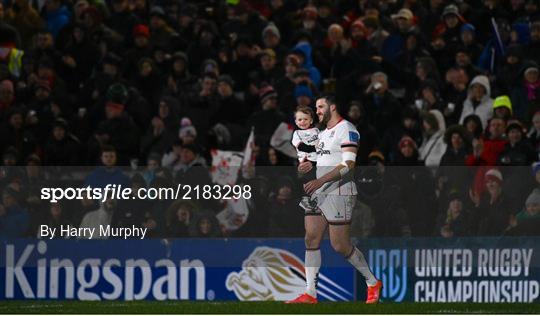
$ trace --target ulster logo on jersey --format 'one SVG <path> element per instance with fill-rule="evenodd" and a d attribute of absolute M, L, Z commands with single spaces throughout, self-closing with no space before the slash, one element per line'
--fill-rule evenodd
<path fill-rule="evenodd" d="M 323 155 L 327 155 L 331 154 L 330 150 L 324 150 L 324 142 L 319 142 L 318 146 L 317 147 L 317 151 L 316 149 L 317 154 L 322 156 Z"/>

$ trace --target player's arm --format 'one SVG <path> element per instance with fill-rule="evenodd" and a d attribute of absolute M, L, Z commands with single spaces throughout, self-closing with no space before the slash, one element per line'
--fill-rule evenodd
<path fill-rule="evenodd" d="M 354 169 L 356 162 L 357 147 L 354 146 L 341 147 L 342 153 L 342 162 L 335 167 L 329 172 L 317 179 L 311 181 L 305 184 L 304 188 L 306 193 L 310 194 L 312 193 L 326 183 L 329 182 L 337 181 L 344 177 L 347 173 Z"/>

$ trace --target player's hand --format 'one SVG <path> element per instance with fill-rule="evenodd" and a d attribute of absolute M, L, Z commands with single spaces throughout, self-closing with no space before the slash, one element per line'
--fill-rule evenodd
<path fill-rule="evenodd" d="M 304 190 L 307 194 L 311 194 L 321 187 L 324 184 L 318 179 L 314 179 L 316 180 L 309 181 L 308 183 L 304 184 Z"/>
<path fill-rule="evenodd" d="M 308 172 L 312 169 L 313 166 L 311 162 L 306 159 L 304 159 L 298 166 L 298 171 L 302 174 L 304 174 Z"/>

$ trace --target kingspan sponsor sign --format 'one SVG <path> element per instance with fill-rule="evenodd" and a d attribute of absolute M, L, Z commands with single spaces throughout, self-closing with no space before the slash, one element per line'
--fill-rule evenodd
<path fill-rule="evenodd" d="M 303 240 L 260 240 L 248 239 L 226 240 L 219 239 L 137 240 L 82 241 L 72 240 L 22 240 L 5 240 L 0 243 L 0 285 L 0 299 L 63 299 L 86 300 L 243 300 L 250 301 L 291 299 L 304 291 L 305 284 Z M 354 299 L 354 271 L 343 258 L 333 252 L 326 242 L 323 246 L 326 267 L 321 270 L 319 285 L 319 296 L 321 300 L 340 301 Z"/>
<path fill-rule="evenodd" d="M 382 293 L 383 300 L 399 302 L 404 301 L 429 302 L 540 302 L 540 238 L 526 238 L 482 238 L 444 239 L 416 239 L 396 240 L 384 239 L 364 241 L 360 242 L 360 248 L 368 249 L 368 261 L 373 268 L 374 274 L 385 283 Z M 357 298 L 361 299 L 365 294 L 360 284 Z"/>

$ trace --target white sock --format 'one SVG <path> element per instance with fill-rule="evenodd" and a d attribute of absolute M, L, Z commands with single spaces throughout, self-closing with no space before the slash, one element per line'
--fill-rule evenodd
<path fill-rule="evenodd" d="M 305 261 L 306 283 L 306 293 L 314 297 L 318 296 L 317 295 L 317 290 L 316 290 L 318 275 L 321 264 L 321 255 L 320 249 L 315 250 L 305 250 Z"/>
<path fill-rule="evenodd" d="M 368 286 L 374 286 L 377 282 L 376 278 L 371 271 L 368 264 L 365 259 L 364 255 L 362 253 L 358 248 L 354 247 L 352 253 L 347 259 L 362 275 L 365 279 Z"/>

